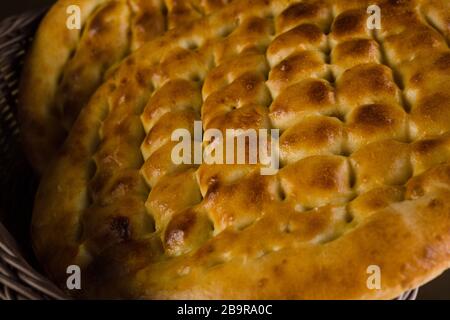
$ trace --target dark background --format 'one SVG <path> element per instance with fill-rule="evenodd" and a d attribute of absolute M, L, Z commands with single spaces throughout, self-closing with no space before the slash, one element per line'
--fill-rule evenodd
<path fill-rule="evenodd" d="M 47 6 L 55 2 L 54 0 L 1 0 L 0 7 L 0 18 L 4 18 L 11 15 L 38 8 Z"/>
<path fill-rule="evenodd" d="M 437 279 L 421 288 L 419 292 L 419 299 L 450 299 L 450 271 L 447 271 L 445 274 Z M 0 20 L 8 16 L 30 10 L 46 6 L 54 2 L 53 0 L 7 0 L 3 0 L 0 6 Z"/>

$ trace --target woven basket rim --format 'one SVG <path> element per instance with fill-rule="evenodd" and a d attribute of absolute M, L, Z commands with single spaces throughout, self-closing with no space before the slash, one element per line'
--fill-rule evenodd
<path fill-rule="evenodd" d="M 0 148 L 2 152 L 0 159 L 1 171 L 3 175 L 1 183 L 2 191 L 2 208 L 5 193 L 9 196 L 9 191 L 15 187 L 7 184 L 14 180 L 9 170 L 14 171 L 18 165 L 14 158 L 15 153 L 20 147 L 20 139 L 16 117 L 17 91 L 19 82 L 20 68 L 19 61 L 23 61 L 25 51 L 29 44 L 38 22 L 49 7 L 39 9 L 8 17 L 0 22 Z M 66 295 L 49 280 L 34 269 L 25 259 L 22 249 L 2 222 L 0 222 L 0 299 L 10 300 L 17 299 L 35 300 L 48 299 L 67 299 Z M 14 214 L 20 215 L 21 211 Z M 1 213 L 7 209 L 3 208 Z M 18 163 L 22 162 L 17 158 Z"/>

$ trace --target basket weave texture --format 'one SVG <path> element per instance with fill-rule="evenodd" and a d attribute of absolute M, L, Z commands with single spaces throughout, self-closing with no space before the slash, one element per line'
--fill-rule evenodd
<path fill-rule="evenodd" d="M 38 272 L 31 266 L 33 259 L 29 244 L 30 244 L 28 230 L 34 194 L 37 183 L 21 149 L 20 140 L 20 132 L 17 120 L 17 99 L 20 75 L 26 51 L 30 44 L 39 22 L 46 10 L 41 10 L 8 18 L 0 23 L 0 300 L 19 300 L 68 299 L 52 282 Z M 418 288 L 405 293 L 397 299 L 401 300 L 413 300 L 417 297 Z"/>
<path fill-rule="evenodd" d="M 36 181 L 31 170 L 26 161 L 20 146 L 19 128 L 16 115 L 17 107 L 17 99 L 20 74 L 26 50 L 31 42 L 35 30 L 45 10 L 42 10 L 8 18 L 0 23 L 0 178 L 0 295 L 0 299 L 13 300 L 62 299 L 67 297 L 47 279 L 34 270 L 24 257 L 27 250 L 20 250 L 21 247 L 25 248 L 29 247 L 28 229 L 29 221 Z M 17 239 L 21 238 L 23 243 L 18 244 L 7 230 L 5 224 L 11 230 Z"/>

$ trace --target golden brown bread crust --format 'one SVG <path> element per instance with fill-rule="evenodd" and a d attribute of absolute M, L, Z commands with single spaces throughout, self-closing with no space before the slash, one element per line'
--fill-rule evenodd
<path fill-rule="evenodd" d="M 445 39 L 446 31 L 429 25 L 420 1 L 376 0 L 382 9 L 384 28 L 373 35 L 359 22 L 370 1 L 324 1 L 253 0 L 239 1 L 204 19 L 175 30 L 147 44 L 124 61 L 110 79 L 102 85 L 82 111 L 60 153 L 43 178 L 36 199 L 32 226 L 35 251 L 50 275 L 64 286 L 67 266 L 75 263 L 83 267 L 83 289 L 78 295 L 89 298 L 342 299 L 391 299 L 428 281 L 450 267 L 450 161 L 449 80 L 449 49 Z M 218 126 L 281 128 L 281 168 L 276 176 L 260 176 L 259 165 L 176 165 L 169 159 L 173 144 L 169 138 L 175 126 L 192 130 L 192 119 L 202 119 L 204 128 Z M 371 290 L 366 286 L 368 266 L 380 266 L 382 290 Z M 404 39 L 429 39 L 432 44 L 403 44 Z M 303 24 L 312 32 L 291 31 Z M 298 47 L 297 38 L 306 39 Z"/>
<path fill-rule="evenodd" d="M 121 60 L 146 42 L 162 35 L 165 31 L 199 18 L 225 5 L 230 0 L 192 0 L 186 1 L 166 0 L 59 0 L 51 9 L 42 22 L 39 29 L 25 65 L 20 92 L 20 115 L 25 149 L 31 163 L 40 175 L 66 137 L 81 108 L 87 103 L 92 94 Z M 70 30 L 65 26 L 68 17 L 67 8 L 73 5 L 79 5 L 82 17 L 82 30 Z"/>

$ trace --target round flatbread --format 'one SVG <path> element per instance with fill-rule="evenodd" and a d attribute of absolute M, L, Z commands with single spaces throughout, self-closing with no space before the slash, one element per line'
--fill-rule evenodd
<path fill-rule="evenodd" d="M 50 275 L 64 288 L 69 264 L 82 267 L 82 298 L 211 299 L 391 299 L 432 279 L 450 267 L 450 55 L 444 0 L 431 7 L 428 1 L 378 1 L 318 0 L 314 1 L 254 0 L 235 2 L 213 14 L 148 43 L 125 60 L 110 79 L 100 87 L 76 121 L 65 144 L 43 178 L 36 199 L 32 227 L 35 252 Z M 262 164 L 178 164 L 173 161 L 173 132 L 179 128 L 193 135 L 196 121 L 201 121 L 204 130 L 215 129 L 222 133 L 228 129 L 279 129 L 279 171 L 271 175 L 261 175 Z M 381 10 L 382 29 L 369 29 L 367 7 L 376 3 Z M 205 137 L 204 144 L 213 143 Z"/>

